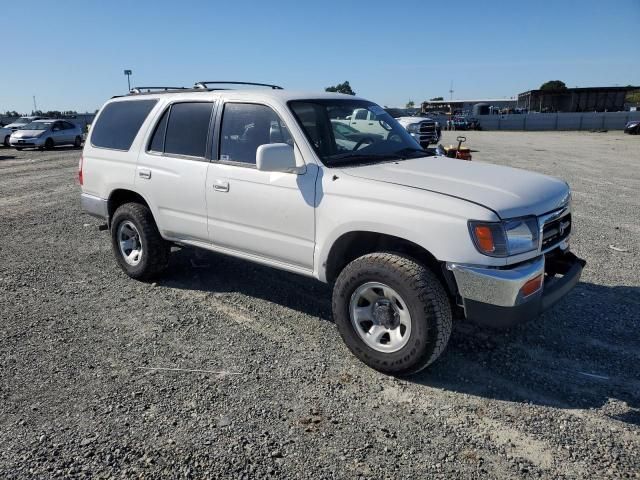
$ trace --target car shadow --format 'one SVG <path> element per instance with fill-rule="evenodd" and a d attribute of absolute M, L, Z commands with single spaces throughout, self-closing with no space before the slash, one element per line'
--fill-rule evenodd
<path fill-rule="evenodd" d="M 412 383 L 488 399 L 572 409 L 600 408 L 613 401 L 606 414 L 623 422 L 640 425 L 640 378 L 638 367 L 640 361 L 640 288 L 627 286 L 605 286 L 580 282 L 567 298 L 537 319 L 505 331 L 490 330 L 463 320 L 456 321 L 448 347 L 440 359 L 424 371 L 404 379 Z M 182 249 L 172 253 L 170 270 L 158 286 L 216 293 L 237 293 L 268 301 L 326 321 L 331 321 L 331 288 L 312 279 L 226 256 L 192 249 Z"/>
<path fill-rule="evenodd" d="M 0 155 L 0 161 L 2 160 L 6 160 L 15 159 L 16 157 L 12 155 Z"/>
<path fill-rule="evenodd" d="M 331 321 L 331 290 L 328 286 L 310 278 L 227 256 L 197 249 L 184 248 L 177 251 L 172 252 L 169 270 L 162 280 L 157 281 L 158 285 L 175 288 L 220 293 L 240 293 L 251 297 L 258 298 L 287 307 L 326 321 Z"/>

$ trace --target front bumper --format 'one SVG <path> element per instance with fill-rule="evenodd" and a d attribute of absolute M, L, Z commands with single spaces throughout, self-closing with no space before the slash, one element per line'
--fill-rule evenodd
<path fill-rule="evenodd" d="M 10 137 L 10 141 L 9 142 L 11 147 L 26 148 L 33 147 L 37 147 L 44 146 L 45 139 L 41 137 L 19 138 Z"/>
<path fill-rule="evenodd" d="M 586 262 L 569 252 L 558 249 L 512 268 L 500 269 L 448 263 L 447 268 L 453 272 L 466 317 L 471 320 L 484 325 L 497 328 L 507 328 L 535 317 L 551 307 L 572 290 L 579 280 L 584 266 Z M 523 296 L 522 289 L 526 283 L 542 275 L 545 282 L 538 291 L 527 296 Z"/>

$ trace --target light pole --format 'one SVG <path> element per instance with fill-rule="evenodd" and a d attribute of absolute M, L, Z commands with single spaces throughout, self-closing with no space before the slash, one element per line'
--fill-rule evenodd
<path fill-rule="evenodd" d="M 130 77 L 132 73 L 132 70 L 128 69 L 125 69 L 124 71 L 124 75 L 127 76 L 128 89 L 129 93 L 131 90 L 130 81 Z"/>

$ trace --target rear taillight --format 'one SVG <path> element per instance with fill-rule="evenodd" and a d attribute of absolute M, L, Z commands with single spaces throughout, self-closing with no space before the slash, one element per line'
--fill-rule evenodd
<path fill-rule="evenodd" d="M 82 186 L 83 184 L 83 157 L 81 154 L 78 167 L 78 180 L 80 185 Z"/>

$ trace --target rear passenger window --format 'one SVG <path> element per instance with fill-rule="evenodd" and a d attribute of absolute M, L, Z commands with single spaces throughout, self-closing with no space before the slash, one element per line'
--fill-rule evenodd
<path fill-rule="evenodd" d="M 164 152 L 167 154 L 174 154 L 198 157 L 205 157 L 207 139 L 212 109 L 212 103 L 176 103 L 171 107 L 166 126 L 166 132 L 164 146 Z"/>
<path fill-rule="evenodd" d="M 220 149 L 220 161 L 226 161 L 237 162 L 255 165 L 257 148 L 261 145 L 273 143 L 287 143 L 293 146 L 293 141 L 285 124 L 271 108 L 263 105 L 231 103 L 225 105 L 221 128 Z"/>
<path fill-rule="evenodd" d="M 151 100 L 120 101 L 111 103 L 104 107 L 92 129 L 91 142 L 93 146 L 97 147 L 128 151 L 142 124 L 158 100 Z"/>

